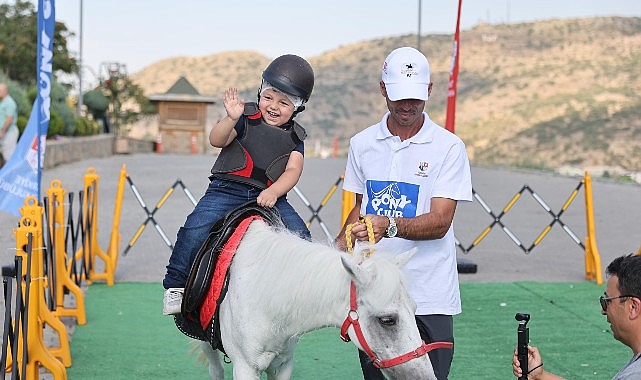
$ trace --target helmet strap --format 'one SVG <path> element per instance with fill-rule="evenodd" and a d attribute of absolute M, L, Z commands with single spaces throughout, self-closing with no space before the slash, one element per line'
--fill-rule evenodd
<path fill-rule="evenodd" d="M 289 119 L 291 120 L 299 113 L 305 110 L 305 105 L 301 105 L 294 111 L 291 118 Z"/>

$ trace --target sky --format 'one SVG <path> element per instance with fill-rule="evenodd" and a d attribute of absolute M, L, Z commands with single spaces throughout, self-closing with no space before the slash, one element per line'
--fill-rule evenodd
<path fill-rule="evenodd" d="M 162 59 L 180 56 L 200 57 L 227 51 L 255 51 L 271 58 L 290 53 L 309 58 L 342 46 L 366 40 L 417 33 L 420 25 L 421 35 L 436 33 L 452 34 L 456 26 L 458 0 L 325 0 L 317 1 L 271 0 L 122 0 L 55 0 L 57 21 L 61 21 L 77 35 L 68 41 L 68 48 L 84 64 L 83 77 L 86 82 L 97 81 L 104 63 L 117 62 L 131 75 Z M 463 0 L 461 11 L 461 30 L 468 29 L 482 22 L 491 23 L 517 23 L 551 19 L 602 16 L 641 16 L 641 1 L 635 0 Z"/>

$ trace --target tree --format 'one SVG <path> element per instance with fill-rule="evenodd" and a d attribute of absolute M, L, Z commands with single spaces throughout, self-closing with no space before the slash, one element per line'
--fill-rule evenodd
<path fill-rule="evenodd" d="M 107 74 L 106 80 L 101 78 L 100 88 L 103 94 L 108 100 L 109 106 L 107 112 L 110 125 L 117 136 L 125 136 L 128 132 L 121 128 L 125 125 L 133 123 L 139 120 L 142 116 L 157 113 L 157 109 L 148 99 L 144 94 L 142 88 L 131 80 L 126 72 L 125 66 L 117 63 L 104 63 L 104 67 Z M 93 93 L 89 99 L 100 101 Z M 85 93 L 84 100 L 88 93 Z"/>
<path fill-rule="evenodd" d="M 26 85 L 32 85 L 36 83 L 37 34 L 37 11 L 31 2 L 24 0 L 16 0 L 14 5 L 8 4 L 0 4 L 0 44 L 0 70 L 4 71 L 9 78 Z M 78 64 L 76 59 L 72 57 L 67 48 L 67 39 L 74 36 L 62 22 L 56 22 L 53 45 L 53 72 L 60 71 L 71 74 L 78 72 Z"/>
<path fill-rule="evenodd" d="M 109 99 L 105 96 L 100 88 L 98 88 L 88 91 L 83 94 L 83 103 L 87 108 L 88 112 L 93 116 L 93 119 L 97 121 L 103 127 L 102 130 L 106 133 L 110 133 L 110 127 L 107 118 L 107 112 L 109 108 Z"/>
<path fill-rule="evenodd" d="M 68 97 L 68 91 L 66 86 L 52 80 L 50 96 L 51 104 L 50 110 L 51 112 L 51 118 L 49 125 L 47 136 L 61 135 L 70 136 L 74 135 L 77 124 L 75 115 L 73 111 L 69 106 L 66 101 Z M 27 96 L 30 104 L 34 104 L 37 96 L 38 96 L 38 88 L 35 84 L 29 87 L 27 92 Z"/>

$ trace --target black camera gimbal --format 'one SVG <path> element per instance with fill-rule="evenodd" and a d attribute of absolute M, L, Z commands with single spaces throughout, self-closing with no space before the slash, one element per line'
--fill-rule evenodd
<path fill-rule="evenodd" d="M 527 380 L 527 375 L 529 371 L 528 366 L 528 356 L 529 334 L 529 329 L 526 325 L 530 319 L 530 315 L 523 313 L 516 313 L 515 318 L 519 323 L 517 329 L 517 355 L 522 373 L 521 377 L 519 377 L 519 380 Z"/>

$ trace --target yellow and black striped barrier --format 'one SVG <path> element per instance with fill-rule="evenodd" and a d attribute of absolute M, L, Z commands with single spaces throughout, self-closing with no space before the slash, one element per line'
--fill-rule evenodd
<path fill-rule="evenodd" d="M 84 298 L 84 294 L 78 284 L 73 279 L 67 265 L 66 258 L 65 220 L 64 201 L 66 191 L 59 180 L 54 180 L 46 191 L 47 195 L 45 199 L 46 209 L 48 216 L 49 245 L 51 248 L 52 263 L 51 267 L 54 281 L 49 281 L 49 287 L 52 287 L 53 297 L 55 306 L 53 312 L 57 317 L 75 317 L 79 325 L 86 325 L 86 318 Z M 66 293 L 72 293 L 76 301 L 73 307 L 64 304 L 64 297 Z"/>
<path fill-rule="evenodd" d="M 467 254 L 483 240 L 493 228 L 499 226 L 506 234 L 524 253 L 529 254 L 544 238 L 550 231 L 555 224 L 559 224 L 563 231 L 586 253 L 586 279 L 595 280 L 598 284 L 602 284 L 601 265 L 597 247 L 594 226 L 591 179 L 587 171 L 584 177 L 570 194 L 561 208 L 558 212 L 554 212 L 541 196 L 534 191 L 530 186 L 524 185 L 510 200 L 497 215 L 473 188 L 473 199 L 490 215 L 493 220 L 473 241 L 467 248 L 456 237 L 456 245 L 463 253 Z M 528 194 L 550 215 L 551 220 L 538 235 L 529 246 L 523 243 L 509 227 L 504 223 L 503 219 L 517 202 L 522 198 L 523 194 Z M 585 197 L 587 229 L 588 229 L 585 244 L 560 217 L 568 209 L 579 193 L 583 186 Z"/>
<path fill-rule="evenodd" d="M 329 231 L 326 225 L 322 219 L 319 214 L 320 210 L 325 206 L 335 192 L 342 181 L 343 181 L 344 175 L 341 175 L 335 182 L 331 188 L 330 188 L 321 202 L 315 209 L 310 202 L 300 190 L 296 187 L 295 185 L 293 189 L 301 200 L 312 213 L 311 217 L 305 222 L 308 228 L 311 224 L 314 220 L 317 220 L 321 228 L 325 234 L 329 242 L 333 242 L 334 237 Z"/>
<path fill-rule="evenodd" d="M 523 252 L 527 254 L 533 250 L 549 232 L 556 223 L 560 224 L 565 232 L 570 236 L 572 240 L 585 250 L 585 246 L 572 230 L 561 220 L 561 216 L 573 201 L 583 184 L 582 181 L 571 194 L 561 209 L 558 213 L 554 213 L 550 207 L 530 186 L 525 185 L 518 191 L 501 211 L 497 216 L 491 209 L 478 193 L 473 188 L 473 197 L 481 206 L 493 219 L 492 223 L 485 228 L 473 241 L 468 247 L 464 247 L 457 238 L 457 245 L 463 253 L 468 253 L 485 238 L 492 229 L 498 225 Z M 502 219 L 526 192 L 530 194 L 545 211 L 549 213 L 552 218 L 550 223 L 545 227 L 529 246 L 524 245 L 514 232 L 509 229 L 503 222 Z"/>
<path fill-rule="evenodd" d="M 154 217 L 156 213 L 164 204 L 167 200 L 174 192 L 176 187 L 180 186 L 194 206 L 198 203 L 197 202 L 193 195 L 180 179 L 177 179 L 171 187 L 170 187 L 156 204 L 153 210 L 149 209 L 137 188 L 130 177 L 128 175 L 126 178 L 138 202 L 145 212 L 148 215 L 141 225 L 137 230 L 122 254 L 126 255 L 141 235 L 148 223 L 152 223 L 159 234 L 167 246 L 171 249 L 173 249 L 173 244 L 162 228 L 155 219 Z"/>
<path fill-rule="evenodd" d="M 554 212 L 541 196 L 527 185 L 523 186 L 510 200 L 497 215 L 473 188 L 473 198 L 492 219 L 491 223 L 475 238 L 469 246 L 464 246 L 456 236 L 455 238 L 457 247 L 465 254 L 470 253 L 489 233 L 495 227 L 501 228 L 506 234 L 524 253 L 529 254 L 544 238 L 557 223 L 563 230 L 585 253 L 585 271 L 587 280 L 594 280 L 598 284 L 603 284 L 600 259 L 596 243 L 596 237 L 594 225 L 594 211 L 592 199 L 592 192 L 591 179 L 587 171 L 584 177 L 570 194 L 561 208 L 558 212 Z M 504 223 L 503 219 L 517 202 L 527 193 L 550 215 L 551 220 L 529 246 L 523 243 L 511 229 Z M 584 243 L 561 218 L 564 212 L 568 209 L 579 193 L 581 188 L 584 188 L 585 198 L 585 208 L 587 227 L 587 236 Z M 344 190 L 341 217 L 341 226 L 345 221 L 355 202 L 355 194 Z M 641 254 L 641 246 L 638 253 Z"/>
<path fill-rule="evenodd" d="M 35 197 L 29 196 L 24 199 L 25 205 L 20 209 L 22 216 L 18 227 L 14 231 L 16 239 L 16 256 L 20 256 L 21 260 L 16 261 L 15 276 L 17 280 L 16 293 L 18 298 L 24 301 L 24 310 L 17 310 L 12 326 L 13 340 L 6 345 L 3 341 L 3 352 L 11 348 L 10 355 L 7 355 L 7 362 L 3 364 L 2 373 L 10 369 L 13 378 L 28 379 L 39 379 L 39 369 L 41 365 L 51 372 L 55 380 L 66 379 L 66 367 L 71 366 L 71 353 L 66 327 L 57 316 L 52 313 L 47 306 L 45 296 L 48 278 L 45 273 L 44 259 L 45 251 L 42 236 L 43 229 L 41 223 L 44 211 Z M 59 345 L 55 347 L 47 347 L 44 342 L 43 333 L 45 325 L 50 327 L 57 334 Z"/>

